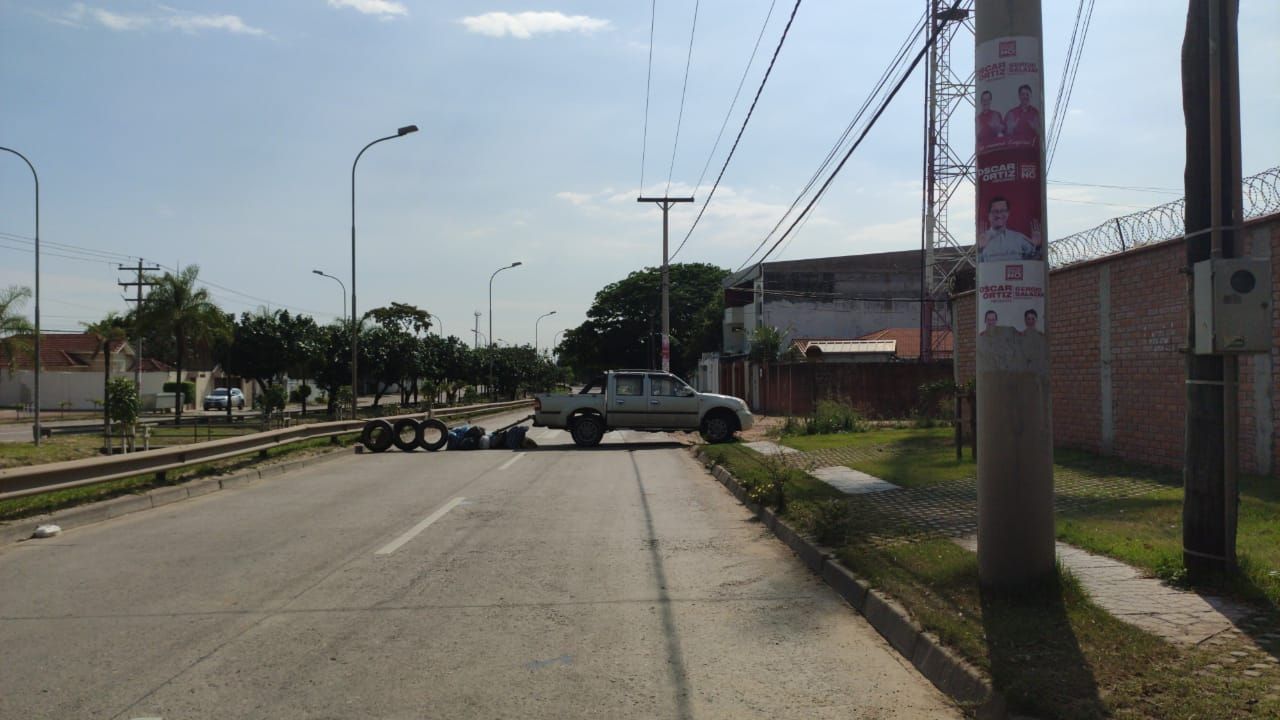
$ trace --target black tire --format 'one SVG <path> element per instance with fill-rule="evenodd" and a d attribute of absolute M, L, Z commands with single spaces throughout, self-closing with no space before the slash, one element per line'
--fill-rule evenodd
<path fill-rule="evenodd" d="M 363 446 L 371 452 L 378 453 L 383 452 L 391 446 L 394 438 L 394 433 L 391 424 L 384 420 L 378 419 L 367 422 L 362 430 L 360 441 Z"/>
<path fill-rule="evenodd" d="M 722 443 L 731 439 L 737 428 L 737 424 L 732 416 L 725 412 L 712 412 L 704 418 L 701 429 L 701 433 L 706 441 L 713 444 Z"/>
<path fill-rule="evenodd" d="M 238 409 L 239 409 L 243 410 L 244 406 L 244 402 L 242 399 L 238 404 Z"/>
<path fill-rule="evenodd" d="M 203 407 L 204 411 L 208 411 L 210 410 L 210 406 L 207 404 L 206 403 Z"/>
<path fill-rule="evenodd" d="M 581 447 L 593 447 L 599 445 L 605 432 L 605 427 L 601 418 L 596 415 L 581 415 L 573 421 L 570 432 L 575 444 Z"/>
<path fill-rule="evenodd" d="M 423 421 L 420 425 L 417 437 L 419 447 L 431 452 L 438 451 L 446 446 L 449 438 L 447 425 L 440 420 L 432 418 Z M 439 438 L 429 440 L 428 437 L 434 437 L 437 432 Z"/>
<path fill-rule="evenodd" d="M 403 452 L 413 452 L 418 446 L 422 433 L 421 425 L 415 420 L 411 418 L 403 418 L 392 424 L 392 443 Z M 406 431 L 410 431 L 410 436 L 407 441 L 404 436 Z"/>

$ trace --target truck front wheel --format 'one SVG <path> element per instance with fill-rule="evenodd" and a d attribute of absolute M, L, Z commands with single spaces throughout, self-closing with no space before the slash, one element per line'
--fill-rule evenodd
<path fill-rule="evenodd" d="M 573 421 L 570 432 L 575 443 L 582 447 L 592 447 L 598 445 L 602 440 L 605 430 L 603 422 L 597 415 L 583 415 Z"/>
<path fill-rule="evenodd" d="M 701 433 L 707 442 L 713 444 L 726 442 L 731 438 L 736 428 L 736 424 L 728 413 L 720 412 L 713 412 L 706 417 L 702 424 Z"/>

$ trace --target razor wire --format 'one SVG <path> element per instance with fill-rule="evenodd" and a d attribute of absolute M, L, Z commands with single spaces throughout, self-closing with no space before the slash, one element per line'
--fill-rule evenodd
<path fill-rule="evenodd" d="M 1095 227 L 1052 241 L 1048 245 L 1050 266 L 1056 268 L 1182 237 L 1185 232 L 1185 199 L 1179 199 L 1149 209 L 1113 218 Z M 1249 220 L 1280 212 L 1280 165 L 1242 180 L 1244 220 Z"/>

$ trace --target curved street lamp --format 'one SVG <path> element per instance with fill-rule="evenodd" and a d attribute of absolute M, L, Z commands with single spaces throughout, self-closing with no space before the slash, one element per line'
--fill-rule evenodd
<path fill-rule="evenodd" d="M 556 332 L 553 336 L 553 341 L 549 350 L 549 355 L 557 345 L 559 336 L 564 333 L 565 329 L 561 329 Z"/>
<path fill-rule="evenodd" d="M 357 371 L 358 345 L 358 320 L 356 294 L 356 247 L 355 190 L 356 168 L 360 158 L 370 147 L 384 141 L 398 138 L 418 131 L 417 125 L 408 125 L 398 129 L 395 135 L 379 138 L 367 144 L 356 156 L 352 166 L 351 179 L 351 249 L 352 253 L 351 274 L 351 344 L 352 384 L 352 419 L 357 418 L 358 398 L 358 375 Z"/>
<path fill-rule="evenodd" d="M 35 184 L 35 227 L 34 244 L 35 266 L 34 303 L 34 417 L 33 431 L 34 443 L 38 448 L 41 440 L 41 425 L 40 421 L 41 401 L 40 385 L 41 365 L 40 282 L 40 246 L 39 223 L 39 186 L 38 175 L 33 165 L 22 153 L 7 147 L 0 147 L 1 150 L 14 154 L 24 161 L 31 171 Z"/>
<path fill-rule="evenodd" d="M 516 261 L 509 265 L 499 268 L 492 273 L 489 283 L 489 332 L 486 338 L 493 338 L 493 299 L 493 295 L 492 291 L 493 285 L 493 281 L 497 274 L 505 270 L 523 265 L 521 261 Z M 490 354 L 489 375 L 491 393 L 492 398 L 494 390 L 493 361 L 492 354 Z"/>
<path fill-rule="evenodd" d="M 316 275 L 333 279 L 339 284 L 342 289 L 342 299 L 343 309 L 342 318 L 345 323 L 347 315 L 346 310 L 346 293 L 345 284 L 337 277 L 323 272 L 317 269 L 313 269 L 312 272 Z"/>
<path fill-rule="evenodd" d="M 535 355 L 537 354 L 538 348 L 538 325 L 541 319 L 553 315 L 554 315 L 558 312 L 554 310 L 549 312 L 538 317 L 535 323 Z"/>

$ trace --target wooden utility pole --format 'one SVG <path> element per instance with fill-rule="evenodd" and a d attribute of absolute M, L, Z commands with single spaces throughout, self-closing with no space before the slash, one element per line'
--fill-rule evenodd
<path fill-rule="evenodd" d="M 668 219 L 669 209 L 676 203 L 691 203 L 695 201 L 693 197 L 674 198 L 665 196 L 661 197 L 648 197 L 640 196 L 637 201 L 642 203 L 649 202 L 659 205 L 663 212 L 663 249 L 662 274 L 662 369 L 665 373 L 670 371 L 670 322 L 669 299 L 669 234 Z"/>
<path fill-rule="evenodd" d="M 1192 580 L 1204 581 L 1236 568 L 1235 534 L 1238 493 L 1236 484 L 1238 411 L 1237 404 L 1238 359 L 1232 354 L 1198 354 L 1193 351 L 1196 345 L 1195 277 L 1191 269 L 1197 262 L 1240 255 L 1242 209 L 1238 61 L 1237 42 L 1238 0 L 1190 0 L 1181 59 L 1186 140 L 1185 193 L 1185 245 L 1188 303 L 1188 329 L 1183 524 L 1183 561 Z"/>
<path fill-rule="evenodd" d="M 1056 572 L 1049 360 L 1047 284 L 1047 204 L 1045 199 L 1043 41 L 1040 0 L 977 0 L 974 10 L 976 94 L 983 99 L 976 110 L 977 219 L 977 341 L 978 558 L 980 581 L 987 586 L 1023 586 L 1050 578 Z"/>

